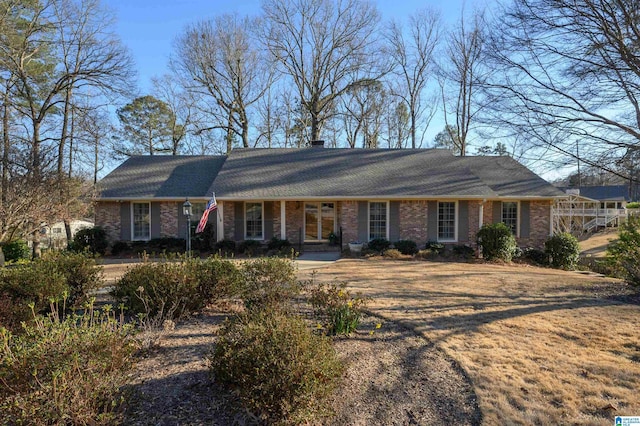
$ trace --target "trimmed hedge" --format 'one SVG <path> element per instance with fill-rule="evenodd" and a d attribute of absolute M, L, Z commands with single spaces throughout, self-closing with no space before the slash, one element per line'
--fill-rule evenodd
<path fill-rule="evenodd" d="M 509 227 L 503 223 L 486 224 L 477 232 L 477 242 L 482 248 L 483 257 L 487 260 L 501 260 L 506 262 L 510 262 L 516 253 L 517 249 L 516 241 Z"/>
<path fill-rule="evenodd" d="M 545 243 L 545 252 L 549 258 L 552 266 L 557 268 L 570 269 L 575 268 L 579 259 L 580 250 L 578 241 L 576 237 L 568 233 L 560 233 L 549 238 Z"/>

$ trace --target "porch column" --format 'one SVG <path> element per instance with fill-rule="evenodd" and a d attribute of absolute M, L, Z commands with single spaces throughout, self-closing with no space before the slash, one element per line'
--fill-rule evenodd
<path fill-rule="evenodd" d="M 280 229 L 281 233 L 280 238 L 281 240 L 285 240 L 287 239 L 286 228 L 286 201 L 282 200 L 280 202 Z"/>
<path fill-rule="evenodd" d="M 220 241 L 224 239 L 224 223 L 223 214 L 224 206 L 224 202 L 219 202 L 217 205 L 217 237 L 217 241 Z"/>
<path fill-rule="evenodd" d="M 483 201 L 479 203 L 479 218 L 478 229 L 481 229 L 483 225 L 484 206 L 484 204 L 486 200 L 483 200 Z"/>

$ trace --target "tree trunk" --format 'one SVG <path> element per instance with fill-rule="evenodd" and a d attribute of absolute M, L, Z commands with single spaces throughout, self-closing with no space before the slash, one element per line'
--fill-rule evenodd
<path fill-rule="evenodd" d="M 36 259 L 41 257 L 40 239 L 39 236 L 39 229 L 36 230 L 32 232 L 32 259 Z"/>
<path fill-rule="evenodd" d="M 226 138 L 227 145 L 226 154 L 228 155 L 230 154 L 232 150 L 233 136 L 232 129 L 233 125 L 232 118 L 232 114 L 230 111 L 228 119 L 228 124 Z"/>
<path fill-rule="evenodd" d="M 64 225 L 67 241 L 67 247 L 68 249 L 72 241 L 72 236 L 70 223 L 69 219 L 65 218 L 64 221 Z"/>
<path fill-rule="evenodd" d="M 0 247 L 0 268 L 4 267 L 5 263 L 5 257 L 2 248 L 1 244 Z"/>

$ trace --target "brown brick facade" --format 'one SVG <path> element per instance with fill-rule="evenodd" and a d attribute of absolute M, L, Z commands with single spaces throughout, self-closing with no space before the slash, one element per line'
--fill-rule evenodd
<path fill-rule="evenodd" d="M 97 202 L 95 208 L 95 225 L 103 228 L 106 232 L 108 240 L 112 242 L 120 240 L 121 231 L 120 216 L 121 203 L 115 202 Z"/>
<path fill-rule="evenodd" d="M 224 239 L 229 239 L 233 240 L 235 235 L 235 202 L 225 201 L 223 203 L 223 221 L 224 235 Z"/>
<path fill-rule="evenodd" d="M 286 233 L 287 239 L 293 244 L 298 244 L 301 237 L 300 233 L 302 232 L 304 224 L 304 203 L 301 201 L 286 201 L 285 207 Z M 278 211 L 278 217 L 280 214 Z"/>
<path fill-rule="evenodd" d="M 480 210 L 480 206 L 484 205 L 483 210 L 486 209 L 486 203 L 483 204 L 481 201 L 469 201 L 468 204 L 468 243 L 475 247 L 476 243 L 476 235 L 479 229 Z M 483 213 L 483 224 L 484 222 L 484 211 Z"/>
<path fill-rule="evenodd" d="M 518 239 L 518 244 L 521 246 L 529 246 L 539 248 L 544 248 L 544 242 L 550 237 L 551 211 L 552 201 L 530 201 L 530 233 L 529 238 L 522 238 Z"/>
<path fill-rule="evenodd" d="M 340 209 L 338 218 L 339 226 L 342 227 L 343 235 L 343 245 L 347 245 L 351 241 L 355 241 L 358 239 L 357 235 L 358 229 L 358 223 L 357 219 L 358 215 L 358 203 L 355 201 L 340 201 Z"/>
<path fill-rule="evenodd" d="M 399 235 L 401 240 L 412 240 L 420 244 L 427 241 L 428 237 L 427 236 L 427 201 L 401 201 L 399 207 Z"/>
<path fill-rule="evenodd" d="M 178 219 L 177 215 L 180 210 L 178 204 L 182 205 L 182 203 L 172 202 L 161 202 L 160 205 L 160 237 L 176 237 L 178 234 Z"/>

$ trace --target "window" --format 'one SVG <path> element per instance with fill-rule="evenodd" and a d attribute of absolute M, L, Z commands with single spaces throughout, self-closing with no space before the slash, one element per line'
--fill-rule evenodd
<path fill-rule="evenodd" d="M 263 206 L 261 202 L 247 202 L 245 205 L 245 239 L 254 239 L 259 240 L 263 239 Z"/>
<path fill-rule="evenodd" d="M 60 228 L 53 228 L 52 230 L 54 234 L 60 234 L 62 233 L 62 229 Z"/>
<path fill-rule="evenodd" d="M 518 225 L 518 202 L 502 202 L 502 222 L 510 228 L 513 235 L 517 235 Z"/>
<path fill-rule="evenodd" d="M 369 202 L 369 240 L 380 238 L 387 238 L 387 202 Z"/>
<path fill-rule="evenodd" d="M 133 236 L 132 237 L 133 240 L 146 240 L 150 239 L 150 207 L 149 203 L 132 203 L 132 220 L 133 224 L 132 229 Z"/>
<path fill-rule="evenodd" d="M 335 222 L 335 207 L 334 203 L 315 203 L 307 202 L 305 205 L 305 241 L 315 241 L 328 240 L 331 233 L 334 232 Z"/>
<path fill-rule="evenodd" d="M 456 228 L 456 212 L 457 202 L 438 202 L 438 241 L 457 241 Z"/>

